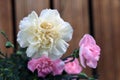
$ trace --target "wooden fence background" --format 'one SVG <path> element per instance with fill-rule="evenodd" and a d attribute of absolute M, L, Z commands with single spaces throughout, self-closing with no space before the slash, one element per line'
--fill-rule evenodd
<path fill-rule="evenodd" d="M 120 80 L 120 28 L 120 0 L 0 0 L 0 30 L 2 30 L 6 32 L 11 42 L 12 41 L 15 45 L 16 43 L 16 36 L 18 29 L 19 21 L 29 14 L 33 10 L 40 14 L 41 10 L 47 8 L 57 9 L 60 13 L 62 18 L 66 21 L 70 22 L 73 27 L 74 31 L 74 33 L 72 41 L 70 43 L 70 47 L 68 53 L 68 54 L 72 52 L 73 49 L 78 47 L 78 43 L 80 39 L 85 33 L 89 33 L 95 36 L 98 46 L 99 44 L 102 50 L 101 52 L 101 56 L 98 67 L 99 76 L 99 80 Z M 1 35 L 0 38 L 0 48 L 6 52 L 7 52 L 3 45 L 5 41 Z M 90 74 L 91 70 L 87 69 L 87 73 Z"/>

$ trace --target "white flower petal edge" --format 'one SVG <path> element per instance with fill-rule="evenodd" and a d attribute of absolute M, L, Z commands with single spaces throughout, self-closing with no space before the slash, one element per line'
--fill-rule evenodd
<path fill-rule="evenodd" d="M 30 27 L 37 26 L 35 25 L 38 18 L 37 14 L 35 14 L 37 13 L 33 11 L 32 13 L 27 16 L 29 17 L 26 17 L 21 21 L 19 26 L 20 30 L 18 33 L 17 37 L 17 41 L 20 45 L 22 48 L 28 47 L 29 45 L 29 44 L 28 40 L 32 37 L 34 36 L 32 35 L 30 29 L 29 31 Z"/>
<path fill-rule="evenodd" d="M 20 21 L 20 25 L 19 26 L 20 30 L 23 30 L 33 26 L 36 26 L 37 23 L 36 23 L 38 20 L 38 16 L 35 11 L 32 11 L 32 13 L 28 15 L 29 16 L 22 19 L 24 20 Z"/>
<path fill-rule="evenodd" d="M 34 45 L 29 45 L 29 47 L 28 47 L 26 52 L 28 57 L 30 57 L 34 55 L 34 52 L 35 54 L 38 50 L 38 46 Z"/>
<path fill-rule="evenodd" d="M 23 31 L 19 31 L 18 36 L 17 34 L 18 39 L 17 37 L 17 42 L 19 43 L 22 48 L 24 48 L 28 46 L 29 46 L 29 44 L 27 40 L 29 34 L 28 34 Z"/>
<path fill-rule="evenodd" d="M 61 39 L 62 40 L 59 40 L 56 44 L 50 51 L 49 57 L 51 57 L 53 59 L 59 58 L 62 57 L 62 56 L 66 51 L 69 45 L 69 44 L 65 42 L 65 41 Z"/>
<path fill-rule="evenodd" d="M 61 57 L 66 51 L 69 45 L 67 42 L 71 40 L 73 32 L 73 30 L 70 24 L 69 23 L 64 21 L 60 16 L 57 10 L 46 9 L 42 11 L 39 17 L 38 16 L 34 11 L 26 17 L 21 21 L 19 26 L 20 30 L 18 33 L 17 38 L 17 40 L 21 47 L 24 47 L 22 48 L 28 47 L 26 52 L 28 57 L 37 58 L 43 56 L 41 55 L 45 55 L 53 59 L 57 59 Z"/>
<path fill-rule="evenodd" d="M 48 9 L 44 9 L 46 10 L 42 10 L 39 18 L 43 20 L 44 21 L 46 21 L 54 23 L 60 23 L 64 22 L 62 18 L 60 16 L 57 10 L 53 9 L 55 10 Z"/>
<path fill-rule="evenodd" d="M 72 39 L 72 35 L 70 34 L 73 34 L 73 30 L 71 26 L 68 22 L 64 22 L 63 27 L 61 27 L 60 32 L 62 32 L 61 35 L 62 35 L 62 39 L 66 41 L 67 42 L 71 40 Z"/>

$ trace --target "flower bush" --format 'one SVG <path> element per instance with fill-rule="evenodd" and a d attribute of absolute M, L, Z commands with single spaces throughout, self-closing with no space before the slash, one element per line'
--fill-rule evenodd
<path fill-rule="evenodd" d="M 84 73 L 81 71 L 87 66 L 94 69 L 97 67 L 97 63 L 99 59 L 100 55 L 100 48 L 96 43 L 96 42 L 92 36 L 88 34 L 85 34 L 79 43 L 79 48 L 74 50 L 73 53 L 64 58 L 62 58 L 63 54 L 65 54 L 69 45 L 67 42 L 69 42 L 72 38 L 73 31 L 72 27 L 69 23 L 64 21 L 60 16 L 59 12 L 57 10 L 45 9 L 44 11 L 43 9 L 39 17 L 38 16 L 35 11 L 34 11 L 22 20 L 21 19 L 19 27 L 20 31 L 18 32 L 17 39 L 18 44 L 19 42 L 20 48 L 17 49 L 15 53 L 14 53 L 9 57 L 7 57 L 1 50 L 0 53 L 1 56 L 0 61 L 0 80 L 75 80 L 82 79 L 93 80 L 97 79 L 93 76 L 94 77 L 89 77 Z M 1 31 L 1 33 L 6 39 L 6 45 L 5 43 L 6 48 L 14 48 L 14 45 L 10 42 L 5 33 Z"/>

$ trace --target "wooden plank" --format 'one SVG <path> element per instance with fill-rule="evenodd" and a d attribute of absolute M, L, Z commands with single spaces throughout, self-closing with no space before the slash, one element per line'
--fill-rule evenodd
<path fill-rule="evenodd" d="M 112 5 L 111 3 L 112 12 L 111 10 L 112 14 L 112 21 L 113 25 L 112 23 L 113 27 L 112 25 L 113 29 L 112 28 L 113 32 L 113 36 L 112 34 L 113 40 L 113 48 L 112 46 L 113 50 L 113 53 L 112 53 L 114 56 L 114 64 L 115 62 L 114 66 L 115 80 L 120 80 L 120 75 L 119 77 L 120 73 L 120 1 L 118 0 L 111 0 Z"/>
<path fill-rule="evenodd" d="M 93 6 L 94 22 L 95 36 L 97 41 L 99 45 L 101 45 L 102 50 L 101 55 L 100 63 L 99 68 L 100 76 L 100 80 L 120 80 L 120 64 L 119 62 L 120 60 L 119 55 L 120 57 L 119 51 L 120 53 L 120 41 L 119 43 L 120 39 L 120 33 L 119 29 L 120 25 L 120 14 L 119 16 L 120 12 L 120 5 L 119 0 L 93 0 Z"/>
<path fill-rule="evenodd" d="M 54 0 L 54 8 L 58 10 L 59 11 L 61 16 L 63 19 L 71 24 L 74 30 L 73 37 L 71 41 L 70 42 L 70 46 L 66 55 L 63 55 L 66 56 L 69 54 L 71 54 L 74 49 L 79 47 L 78 45 L 79 41 L 81 38 L 85 33 L 89 33 L 89 27 L 88 12 L 88 0 Z M 86 72 L 90 74 L 90 70 L 86 69 L 89 70 Z"/>
<path fill-rule="evenodd" d="M 13 32 L 12 19 L 12 15 L 11 4 L 11 0 L 0 0 L 0 30 L 4 31 L 8 36 L 9 40 L 13 42 Z M 11 50 L 7 50 L 4 45 L 5 45 L 6 40 L 5 39 L 0 33 L 0 47 L 1 51 L 5 52 L 3 53 L 7 52 L 6 53 L 8 52 L 10 53 L 13 51 Z"/>
<path fill-rule="evenodd" d="M 33 10 L 37 12 L 38 14 L 39 15 L 42 9 L 44 9 L 49 8 L 50 4 L 49 6 L 49 0 L 15 0 L 16 12 L 16 17 L 17 29 L 18 31 L 18 26 L 21 19 L 22 21 L 23 17 L 24 17 L 31 13 Z"/>

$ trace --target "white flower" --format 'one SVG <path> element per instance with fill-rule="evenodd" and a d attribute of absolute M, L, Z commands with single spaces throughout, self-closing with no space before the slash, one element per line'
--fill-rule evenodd
<path fill-rule="evenodd" d="M 41 56 L 41 55 L 45 55 L 53 59 L 55 59 L 59 58 L 66 52 L 67 48 L 70 45 L 67 42 L 71 40 L 72 36 L 73 30 L 70 24 L 69 23 L 64 21 L 60 16 L 57 10 L 46 9 L 42 11 L 39 17 L 38 16 L 34 11 L 26 17 L 21 21 L 19 26 L 20 30 L 18 33 L 17 38 L 18 43 L 19 43 L 22 48 L 28 47 L 26 52 L 28 57 L 37 58 Z"/>

